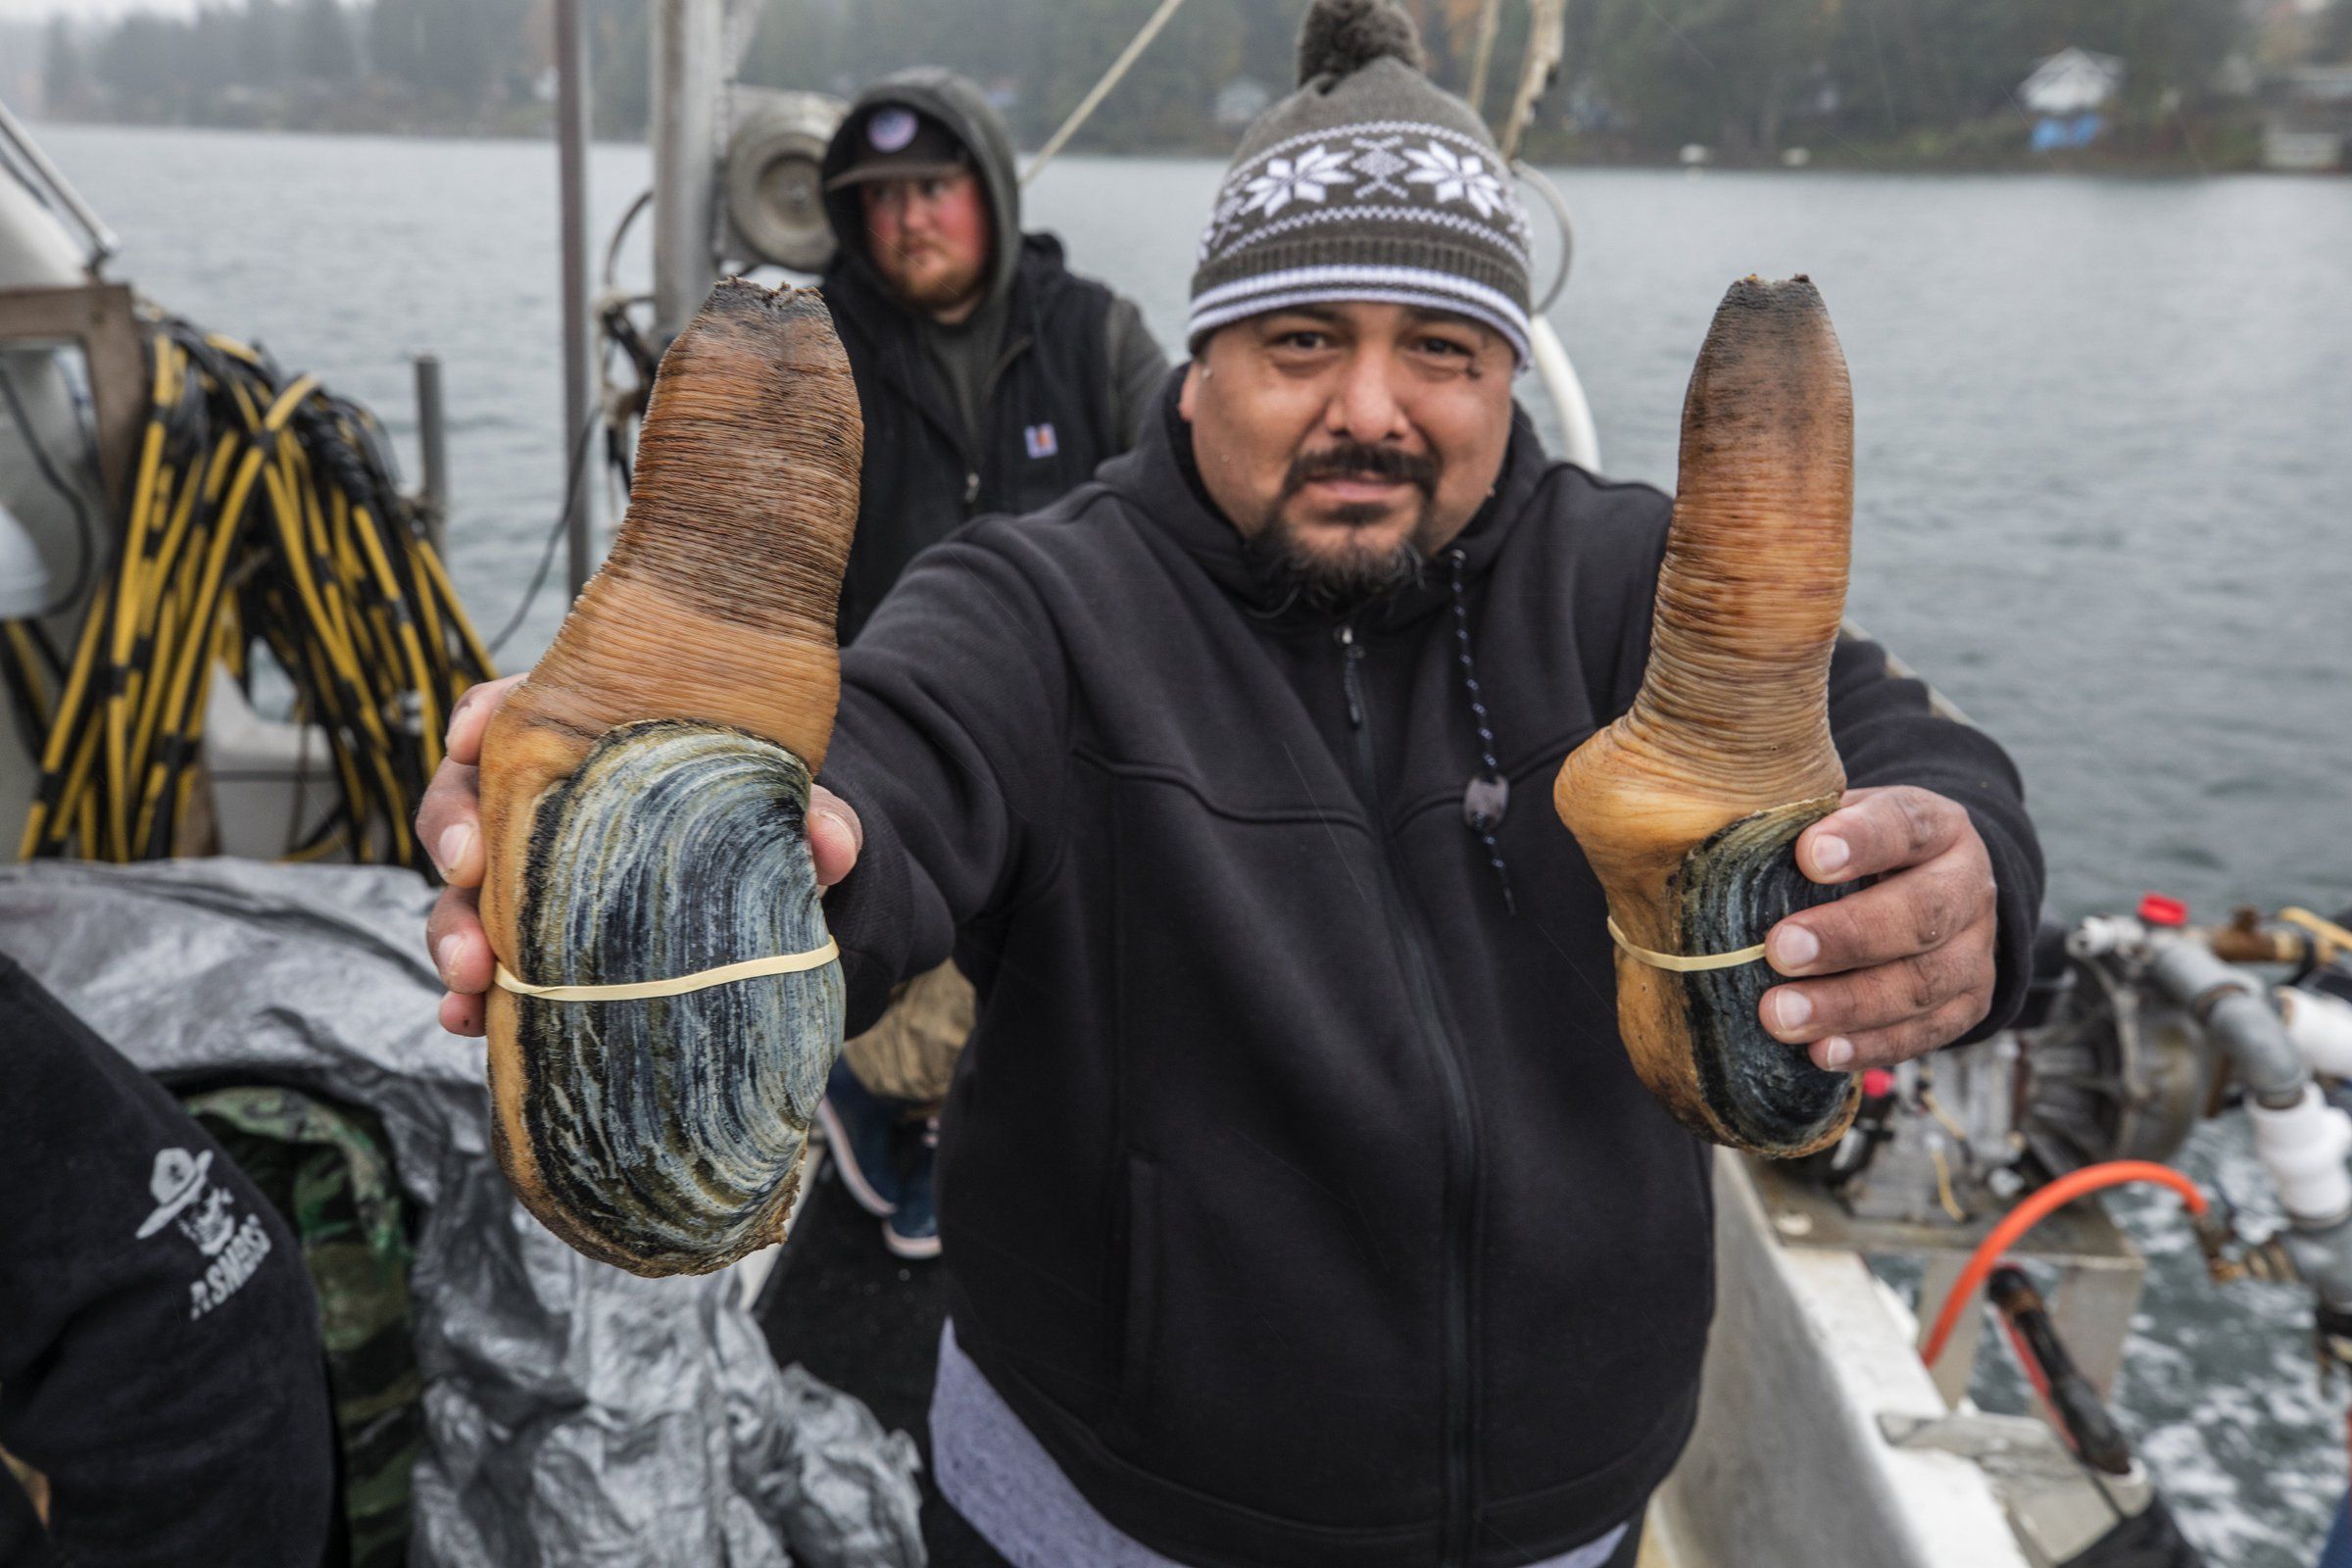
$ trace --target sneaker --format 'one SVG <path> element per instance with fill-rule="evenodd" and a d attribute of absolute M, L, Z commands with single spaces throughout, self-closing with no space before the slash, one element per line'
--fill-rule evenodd
<path fill-rule="evenodd" d="M 883 1236 L 887 1249 L 898 1257 L 909 1260 L 937 1259 L 942 1250 L 937 1226 L 932 1177 L 937 1140 L 937 1118 L 931 1118 L 924 1127 L 919 1151 L 900 1182 L 898 1208 L 883 1224 Z"/>
<path fill-rule="evenodd" d="M 832 1069 L 825 1096 L 818 1106 L 818 1116 L 843 1184 L 859 1206 L 875 1217 L 889 1217 L 898 1211 L 903 1195 L 894 1162 L 894 1134 L 899 1118 L 899 1102 L 874 1095 L 858 1080 L 846 1063 L 837 1059 Z M 926 1187 L 925 1207 L 930 1206 Z"/>

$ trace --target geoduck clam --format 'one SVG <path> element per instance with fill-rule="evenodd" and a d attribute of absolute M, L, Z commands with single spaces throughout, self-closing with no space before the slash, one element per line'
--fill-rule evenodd
<path fill-rule="evenodd" d="M 1750 278 L 1734 284 L 1718 310 L 1690 379 L 1683 419 L 1678 491 L 1656 595 L 1651 653 L 1642 685 L 1629 711 L 1571 755 L 1555 782 L 1554 805 L 1603 885 L 1614 928 L 1621 1034 L 1640 1077 L 1686 1126 L 1718 1142 L 1784 1158 L 1819 1150 L 1844 1134 L 1859 1101 L 1852 1075 L 1817 1070 L 1802 1050 L 1770 1038 L 1758 1022 L 1758 1000 L 1779 978 L 1755 950 L 1782 916 L 1840 896 L 1806 879 L 1792 859 L 1796 835 L 1838 807 L 1846 779 L 1828 728 L 1827 674 L 1842 614 L 1850 556 L 1853 412 L 1845 363 L 1817 290 L 1803 275 L 1779 283 Z"/>
<path fill-rule="evenodd" d="M 586 1254 L 645 1275 L 709 1271 L 782 1238 L 810 1123 L 841 1037 L 844 997 L 806 837 L 810 780 L 824 760 L 838 698 L 837 597 L 858 509 L 862 428 L 850 369 L 817 293 L 723 281 L 662 358 L 644 425 L 627 514 L 609 558 L 572 608 L 549 652 L 499 708 L 484 739 L 479 784 L 488 862 L 480 913 L 503 973 L 486 1009 L 497 1152 L 518 1197 L 548 1227 Z M 710 983 L 715 970 L 760 959 L 776 971 Z M 610 994 L 655 981 L 692 985 L 672 995 Z"/>

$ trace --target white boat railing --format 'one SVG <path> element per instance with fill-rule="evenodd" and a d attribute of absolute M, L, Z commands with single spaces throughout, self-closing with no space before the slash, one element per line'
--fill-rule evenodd
<path fill-rule="evenodd" d="M 1899 1447 L 1887 1438 L 1885 1422 L 1935 1423 L 1952 1413 L 1913 1346 L 1904 1318 L 1859 1255 L 1839 1249 L 1790 1249 L 1780 1240 L 1740 1155 L 1716 1152 L 1717 1303 L 1695 1434 L 1651 1508 L 1657 1554 L 1676 1568 L 1744 1568 L 1764 1564 L 1805 1564 L 1809 1568 L 2031 1568 L 1987 1473 L 1965 1457 L 1931 1447 Z"/>

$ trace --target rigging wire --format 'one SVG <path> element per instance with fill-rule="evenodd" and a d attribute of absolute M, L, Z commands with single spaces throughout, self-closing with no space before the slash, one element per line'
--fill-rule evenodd
<path fill-rule="evenodd" d="M 627 235 L 639 217 L 651 207 L 656 192 L 649 186 L 634 199 L 616 225 L 605 252 L 601 276 L 606 290 L 614 289 L 619 255 Z"/>
<path fill-rule="evenodd" d="M 1161 0 L 1163 2 L 1018 176 L 1018 185 L 1025 189 L 1054 158 L 1128 72 L 1178 9 L 1184 0 Z"/>
<path fill-rule="evenodd" d="M 583 425 L 569 448 L 568 477 L 564 498 L 528 584 L 507 622 L 488 644 L 488 653 L 494 660 L 519 628 L 547 580 L 558 545 L 564 538 L 579 498 L 581 477 L 588 441 L 605 422 L 602 415 L 593 415 Z"/>

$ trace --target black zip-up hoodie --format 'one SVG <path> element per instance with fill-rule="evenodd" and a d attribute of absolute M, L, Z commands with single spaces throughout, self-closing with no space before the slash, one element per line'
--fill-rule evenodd
<path fill-rule="evenodd" d="M 1137 450 L 1042 514 L 979 520 L 915 563 L 844 660 L 844 701 L 824 780 L 862 814 L 861 859 L 827 902 L 850 980 L 852 1032 L 878 1016 L 889 985 L 956 954 L 984 1000 L 946 1115 L 940 1214 L 958 1343 L 1092 1504 L 1134 1539 L 1188 1564 L 1353 1568 L 1525 1564 L 1578 1545 L 1627 1517 L 1670 1469 L 1690 1430 L 1712 1299 L 1708 1154 L 1641 1087 L 1618 1037 L 1603 895 L 1547 797 L 1566 753 L 1628 707 L 1642 674 L 1668 500 L 1545 459 L 1521 415 L 1495 495 L 1429 577 L 1345 625 L 1263 600 L 1232 527 L 1204 500 L 1171 395 Z M 1890 678 L 1875 645 L 1843 645 L 1832 665 L 1832 727 L 1853 784 L 1918 783 L 1964 803 L 1986 841 L 2000 887 L 2000 1020 L 2021 997 L 2042 874 L 2014 769 L 1989 738 L 1933 716 L 1918 683 Z M 1464 787 L 1484 765 L 1461 658 L 1464 626 L 1510 802 L 1491 851 L 1464 823 Z"/>

